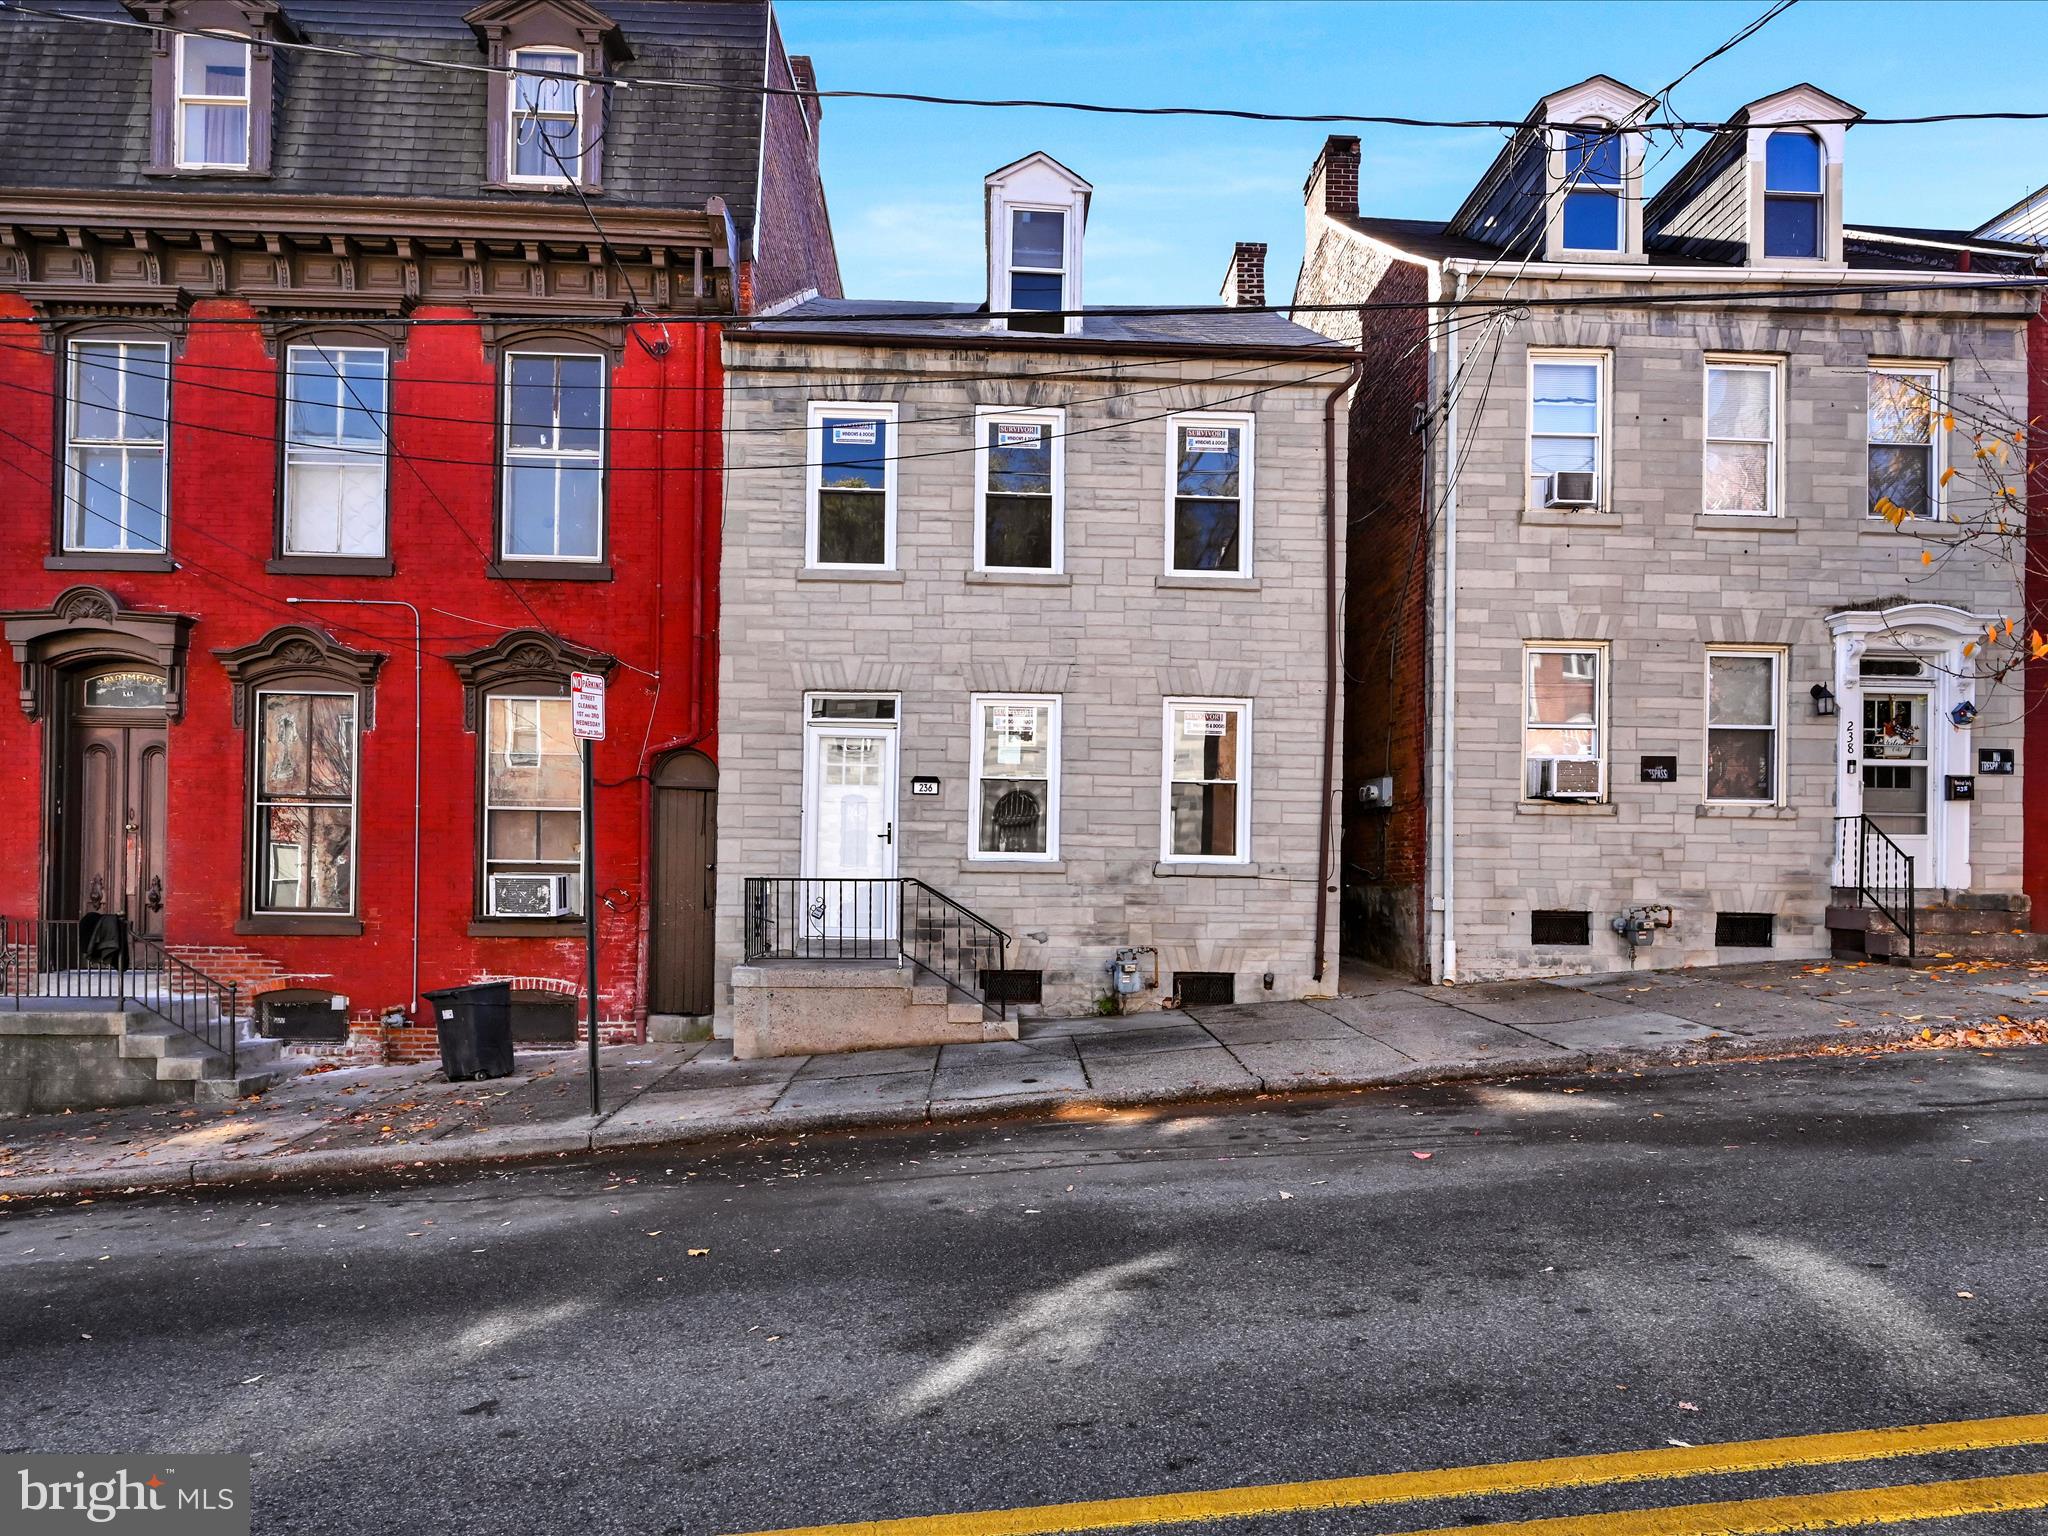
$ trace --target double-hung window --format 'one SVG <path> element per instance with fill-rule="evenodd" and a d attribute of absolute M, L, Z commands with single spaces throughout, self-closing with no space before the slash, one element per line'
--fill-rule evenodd
<path fill-rule="evenodd" d="M 1058 333 L 1065 329 L 1065 319 L 1056 312 L 1066 308 L 1066 212 L 1059 210 L 1012 208 L 1010 213 L 1009 272 L 1009 309 L 1016 313 L 1006 322 L 1009 330 Z"/>
<path fill-rule="evenodd" d="M 1623 139 L 1603 124 L 1588 124 L 1564 134 L 1562 245 L 1568 250 L 1610 252 L 1622 250 L 1626 239 L 1623 212 L 1625 183 Z"/>
<path fill-rule="evenodd" d="M 1060 701 L 1057 697 L 977 696 L 971 701 L 974 715 L 973 772 L 970 789 L 971 858 L 982 859 L 1051 861 L 1058 857 L 1058 814 Z"/>
<path fill-rule="evenodd" d="M 250 164 L 250 76 L 251 44 L 245 40 L 182 33 L 176 39 L 175 164 L 180 168 L 246 170 Z"/>
<path fill-rule="evenodd" d="M 604 553 L 603 492 L 605 359 L 601 356 L 567 353 L 508 353 L 505 366 L 503 558 L 514 560 L 598 562 Z"/>
<path fill-rule="evenodd" d="M 581 105 L 583 85 L 580 79 L 582 56 L 568 50 L 520 49 L 511 54 L 511 65 L 517 72 L 510 79 L 509 151 L 510 180 L 517 182 L 568 184 L 582 181 Z"/>
<path fill-rule="evenodd" d="M 1222 699 L 1168 699 L 1165 703 L 1164 782 L 1162 812 L 1162 860 L 1166 862 L 1247 862 L 1249 858 L 1249 701 Z"/>
<path fill-rule="evenodd" d="M 1775 363 L 1711 359 L 1706 366 L 1706 406 L 1703 510 L 1710 513 L 1768 515 L 1778 514 L 1778 370 Z"/>
<path fill-rule="evenodd" d="M 379 557 L 385 555 L 388 424 L 388 353 L 380 347 L 293 345 L 287 348 L 287 397 L 284 488 L 284 554 L 298 556 Z"/>
<path fill-rule="evenodd" d="M 81 340 L 70 343 L 68 363 L 66 478 L 63 541 L 67 552 L 160 554 L 166 550 L 169 347 L 164 342 Z"/>
<path fill-rule="evenodd" d="M 355 694 L 257 690 L 252 911 L 259 914 L 349 914 L 354 901 L 357 785 L 357 698 Z"/>
<path fill-rule="evenodd" d="M 895 446 L 897 411 L 893 404 L 869 405 L 812 403 L 809 411 L 806 564 L 813 567 L 885 570 L 894 567 L 896 510 Z"/>
<path fill-rule="evenodd" d="M 1940 517 L 1941 436 L 1936 427 L 1943 416 L 1943 376 L 1939 367 L 1873 363 L 1868 377 L 1868 485 L 1870 514 L 1898 522 L 1901 515 L 1928 518 Z"/>
<path fill-rule="evenodd" d="M 1526 799 L 1548 801 L 1598 801 L 1606 796 L 1606 734 L 1604 720 L 1604 649 L 1598 646 L 1533 644 L 1524 646 L 1525 715 L 1524 794 Z"/>
<path fill-rule="evenodd" d="M 1819 138 L 1806 130 L 1788 129 L 1771 132 L 1765 142 L 1763 230 L 1764 255 L 1770 257 L 1818 259 L 1823 253 L 1823 157 Z"/>
<path fill-rule="evenodd" d="M 1706 800 L 1711 803 L 1773 804 L 1779 797 L 1780 657 L 1777 652 L 1729 652 L 1712 652 L 1707 657 Z"/>
<path fill-rule="evenodd" d="M 487 696 L 483 797 L 483 860 L 485 913 L 500 916 L 552 916 L 581 911 L 582 816 L 580 754 L 572 730 L 569 698 L 501 693 Z"/>
<path fill-rule="evenodd" d="M 1596 509 L 1604 499 L 1600 482 L 1604 456 L 1606 358 L 1602 353 L 1530 353 L 1530 435 L 1529 458 L 1532 497 L 1536 506 Z"/>
<path fill-rule="evenodd" d="M 1057 410 L 1010 410 L 984 406 L 976 412 L 976 469 L 977 481 L 976 568 L 987 571 L 1053 573 L 1063 569 L 1064 412 Z"/>
<path fill-rule="evenodd" d="M 1169 576 L 1242 577 L 1251 575 L 1253 491 L 1253 419 L 1249 415 L 1201 413 L 1174 416 L 1168 420 L 1169 452 L 1166 563 Z"/>

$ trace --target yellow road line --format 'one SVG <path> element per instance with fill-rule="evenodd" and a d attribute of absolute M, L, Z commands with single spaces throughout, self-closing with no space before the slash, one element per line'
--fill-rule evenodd
<path fill-rule="evenodd" d="M 1402 1536 L 1768 1536 L 2048 1508 L 2048 1474 L 2027 1474 L 1940 1483 L 1905 1485 L 1532 1520 L 1407 1532 Z"/>
<path fill-rule="evenodd" d="M 1176 1524 L 1496 1494 L 1748 1472 L 2048 1443 L 2048 1413 L 1687 1447 L 1675 1447 L 1008 1509 L 856 1522 L 755 1532 L 749 1536 L 1027 1536 Z M 1793 1524 L 1757 1530 L 1827 1529 Z M 1958 1482 L 1946 1486 L 1958 1490 L 1980 1485 Z"/>

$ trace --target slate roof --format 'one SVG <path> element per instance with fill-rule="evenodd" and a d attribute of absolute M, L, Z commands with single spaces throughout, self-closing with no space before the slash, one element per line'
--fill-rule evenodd
<path fill-rule="evenodd" d="M 770 338 L 783 333 L 842 336 L 848 339 L 893 339 L 939 343 L 951 341 L 1011 345 L 1083 347 L 1090 345 L 1237 348 L 1286 351 L 1333 347 L 1338 344 L 1275 313 L 1214 308 L 1194 313 L 1120 309 L 1115 314 L 1084 313 L 1081 332 L 1070 335 L 993 332 L 987 326 L 987 305 L 961 302 L 813 299 L 762 321 L 753 334 Z"/>
<path fill-rule="evenodd" d="M 281 97 L 274 135 L 272 175 L 265 179 L 147 176 L 150 97 L 149 35 L 147 31 L 10 16 L 0 30 L 9 62 L 0 77 L 0 186 L 87 190 L 146 189 L 168 196 L 229 191 L 502 201 L 571 194 L 524 189 L 510 194 L 485 189 L 486 75 L 418 67 L 395 58 L 375 61 L 279 50 L 276 67 Z M 739 86 L 737 91 L 700 92 L 654 87 L 613 89 L 599 206 L 701 209 L 710 195 L 724 196 L 744 241 L 755 216 L 768 0 L 601 0 L 634 52 L 622 73 Z M 374 50 L 413 59 L 484 63 L 475 32 L 460 19 L 476 0 L 285 0 L 284 12 L 310 42 Z M 68 10 L 131 21 L 116 0 L 66 0 Z"/>

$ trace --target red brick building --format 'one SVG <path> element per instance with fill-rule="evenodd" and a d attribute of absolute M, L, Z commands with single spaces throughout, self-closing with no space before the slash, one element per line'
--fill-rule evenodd
<path fill-rule="evenodd" d="M 580 0 L 97 2 L 99 25 L 20 20 L 9 30 L 21 65 L 0 88 L 0 195 L 10 210 L 0 254 L 0 597 L 17 705 L 0 712 L 0 915 L 64 923 L 104 912 L 256 1000 L 256 1025 L 327 1052 L 377 1060 L 432 1052 L 419 992 L 486 978 L 514 979 L 525 1034 L 570 1039 L 580 1012 L 584 902 L 597 902 L 604 1035 L 635 1038 L 655 1016 L 708 1013 L 721 384 L 717 317 L 838 287 L 805 60 L 787 58 L 766 3 L 589 5 Z M 608 678 L 609 732 L 595 754 L 594 890 L 582 890 L 583 810 L 566 694 L 572 670 Z M 600 85 L 597 75 L 702 80 L 701 94 Z"/>

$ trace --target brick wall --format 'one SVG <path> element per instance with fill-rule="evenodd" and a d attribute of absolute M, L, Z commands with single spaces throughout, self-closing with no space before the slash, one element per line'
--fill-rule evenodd
<path fill-rule="evenodd" d="M 819 134 L 822 103 L 814 96 L 772 95 L 764 98 L 762 181 L 755 242 L 757 254 L 749 272 L 743 312 L 767 308 L 811 290 L 824 297 L 843 296 L 829 213 L 819 165 Z M 794 78 L 777 23 L 771 18 L 768 77 L 775 86 L 789 86 L 793 78 L 804 83 L 800 88 L 816 87 L 809 59 L 799 59 Z"/>

